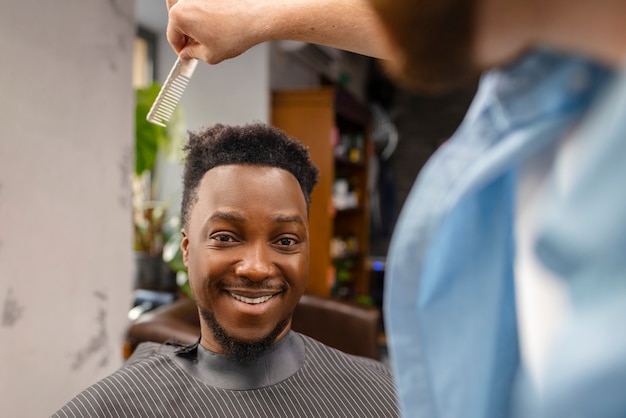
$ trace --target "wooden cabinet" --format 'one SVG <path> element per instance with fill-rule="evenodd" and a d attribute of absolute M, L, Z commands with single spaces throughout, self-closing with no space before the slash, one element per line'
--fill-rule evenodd
<path fill-rule="evenodd" d="M 368 294 L 368 270 L 366 264 L 369 242 L 368 160 L 370 153 L 370 122 L 368 108 L 357 101 L 345 91 L 334 87 L 323 87 L 318 89 L 279 91 L 272 94 L 272 124 L 282 129 L 308 146 L 311 157 L 320 170 L 320 180 L 313 192 L 310 213 L 311 264 L 307 292 L 325 296 L 333 296 L 345 299 L 351 299 Z"/>

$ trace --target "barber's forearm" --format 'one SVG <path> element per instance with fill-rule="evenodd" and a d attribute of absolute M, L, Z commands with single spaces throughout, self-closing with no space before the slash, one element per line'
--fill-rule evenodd
<path fill-rule="evenodd" d="M 184 56 L 202 59 L 212 64 L 239 55 L 258 43 L 273 40 L 285 39 L 316 43 L 382 58 L 387 57 L 380 25 L 374 12 L 364 0 L 168 0 L 169 14 L 168 39 L 176 52 Z"/>
<path fill-rule="evenodd" d="M 274 28 L 273 39 L 289 39 L 325 45 L 375 57 L 384 58 L 388 55 L 383 44 L 382 30 L 378 19 L 367 0 L 277 0 L 281 6 L 275 9 L 277 14 L 273 16 L 269 13 L 265 16 L 271 21 L 267 24 Z"/>

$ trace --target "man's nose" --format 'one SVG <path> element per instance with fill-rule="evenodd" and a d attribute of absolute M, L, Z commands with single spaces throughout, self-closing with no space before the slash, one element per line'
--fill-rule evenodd
<path fill-rule="evenodd" d="M 271 256 L 272 251 L 267 244 L 255 244 L 248 247 L 243 255 L 242 259 L 237 265 L 235 271 L 238 276 L 254 281 L 262 281 L 275 275 L 276 269 Z"/>

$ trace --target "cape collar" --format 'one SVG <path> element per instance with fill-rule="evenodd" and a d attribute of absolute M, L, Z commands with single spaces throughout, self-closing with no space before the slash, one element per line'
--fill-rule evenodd
<path fill-rule="evenodd" d="M 173 358 L 182 368 L 195 378 L 213 387 L 230 390 L 252 390 L 274 385 L 290 377 L 298 371 L 304 363 L 305 353 L 304 340 L 296 333 L 291 331 L 259 358 L 253 362 L 239 362 L 225 355 L 214 353 L 202 347 L 199 343 L 177 349 Z"/>

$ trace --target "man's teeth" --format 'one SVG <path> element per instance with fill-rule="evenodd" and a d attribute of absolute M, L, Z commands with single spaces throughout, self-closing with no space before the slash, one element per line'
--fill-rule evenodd
<path fill-rule="evenodd" d="M 257 304 L 262 303 L 267 301 L 274 296 L 272 295 L 268 295 L 255 298 L 249 298 L 230 292 L 230 295 L 237 300 L 245 303 L 252 304 Z"/>

